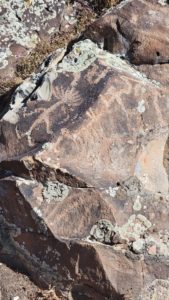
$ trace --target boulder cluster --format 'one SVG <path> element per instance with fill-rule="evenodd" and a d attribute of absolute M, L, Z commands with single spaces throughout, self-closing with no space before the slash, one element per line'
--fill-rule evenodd
<path fill-rule="evenodd" d="M 25 0 L 4 0 L 0 7 L 0 215 L 0 261 L 15 269 L 26 273 L 37 286 L 46 289 L 53 287 L 58 299 L 67 300 L 169 300 L 169 51 L 169 6 L 166 0 L 79 1 Z"/>

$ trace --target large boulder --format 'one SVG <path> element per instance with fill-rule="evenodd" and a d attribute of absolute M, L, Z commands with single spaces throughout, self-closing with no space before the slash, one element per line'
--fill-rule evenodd
<path fill-rule="evenodd" d="M 142 71 L 150 78 L 165 84 L 169 81 L 168 63 L 169 61 L 169 46 L 168 33 L 169 23 L 168 14 L 169 10 L 167 1 L 159 0 L 160 1 L 154 0 L 143 1 L 137 0 L 127 0 L 122 2 L 103 16 L 89 26 L 85 33 L 85 36 L 90 38 L 94 41 L 103 45 L 104 49 L 116 54 L 120 55 L 129 61 L 137 67 L 137 69 Z"/>
<path fill-rule="evenodd" d="M 69 1 L 37 0 L 0 0 L 0 25 L 1 29 L 0 36 L 0 107 L 1 110 L 2 103 L 8 100 L 12 90 L 18 86 L 22 81 L 33 73 L 47 55 L 55 49 L 65 46 L 74 39 L 78 37 L 80 33 L 90 21 L 94 18 L 94 14 L 91 8 L 86 3 Z M 4 94 L 7 97 L 4 99 Z"/>
<path fill-rule="evenodd" d="M 0 238 L 0 256 L 3 261 L 28 273 L 35 282 L 43 287 L 50 285 L 55 286 L 58 295 L 63 299 L 99 299 L 150 299 L 158 294 L 158 286 L 166 299 L 169 275 L 168 257 L 169 253 L 169 234 L 168 230 L 169 210 L 168 177 L 169 173 L 168 126 L 169 122 L 168 111 L 169 104 L 168 93 L 165 83 L 152 80 L 128 62 L 126 54 L 121 57 L 121 50 L 125 45 L 121 43 L 117 52 L 100 49 L 100 40 L 85 39 L 74 43 L 73 47 L 68 49 L 59 49 L 48 56 L 37 72 L 27 79 L 17 88 L 5 109 L 1 112 L 0 131 L 0 219 L 1 223 Z M 156 12 L 157 8 L 167 19 L 163 6 L 154 1 L 124 1 L 107 15 L 101 17 L 109 20 L 110 16 L 117 21 L 118 11 L 121 16 L 126 13 L 125 17 L 129 24 L 132 18 L 138 14 L 135 32 L 139 29 L 142 12 L 140 8 L 147 8 L 147 4 Z M 164 47 L 168 25 L 167 20 L 165 26 L 157 27 L 163 37 Z M 147 35 L 152 33 L 152 28 L 147 25 Z M 166 47 L 164 51 L 165 63 L 168 56 Z M 151 60 L 147 58 L 144 64 L 151 64 Z M 137 11 L 134 2 L 138 5 Z"/>
<path fill-rule="evenodd" d="M 11 0 L 9 1 L 4 1 L 1 4 L 1 17 L 0 21 L 1 27 L 1 45 L 1 52 L 0 59 L 1 57 L 0 71 L 1 71 L 0 75 L 4 77 L 4 69 L 5 71 L 5 76 L 12 76 L 12 74 L 15 70 L 13 63 L 14 64 L 18 63 L 19 58 L 26 55 L 39 41 L 58 31 L 64 19 L 65 8 L 64 1 L 59 4 L 58 0 L 54 2 L 45 0 L 39 1 L 27 1 L 23 0 L 19 1 Z"/>

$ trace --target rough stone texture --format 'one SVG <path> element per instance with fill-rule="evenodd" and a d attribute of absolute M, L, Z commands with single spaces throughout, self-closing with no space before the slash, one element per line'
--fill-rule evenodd
<path fill-rule="evenodd" d="M 151 79 L 156 80 L 164 84 L 168 83 L 169 77 L 168 67 L 169 57 L 169 43 L 168 34 L 169 20 L 167 16 L 168 14 L 168 8 L 167 1 L 147 0 L 149 1 L 131 0 L 125 0 L 97 21 L 89 26 L 88 30 L 86 31 L 85 36 L 90 38 L 97 43 L 102 43 L 105 49 L 113 53 L 119 54 L 124 57 L 137 67 L 137 69 L 142 71 Z"/>
<path fill-rule="evenodd" d="M 169 153 L 168 130 L 169 121 L 168 112 L 169 103 L 167 81 L 152 77 L 147 75 L 146 68 L 152 68 L 168 64 L 168 46 L 167 33 L 169 28 L 168 19 L 169 7 L 154 1 L 133 0 L 135 1 L 124 1 L 98 20 L 83 35 L 92 39 L 82 39 L 66 50 L 61 48 L 48 56 L 37 72 L 27 79 L 16 89 L 7 105 L 1 113 L 0 130 L 0 220 L 1 224 L 0 237 L 0 252 L 1 260 L 28 273 L 37 284 L 43 287 L 54 286 L 59 296 L 68 300 L 95 299 L 101 300 L 108 299 L 133 300 L 148 299 L 168 299 L 169 257 L 169 232 L 168 228 L 169 212 Z M 158 12 L 161 21 L 159 25 Z"/>
<path fill-rule="evenodd" d="M 60 299 L 64 300 L 63 298 L 59 298 L 56 294 L 53 287 L 47 290 L 42 290 L 37 287 L 33 282 L 32 283 L 28 277 L 28 276 L 22 274 L 11 269 L 2 263 L 0 263 L 0 299 L 3 300 L 60 300 Z"/>
<path fill-rule="evenodd" d="M 17 87 L 23 80 L 32 74 L 50 52 L 61 47 L 66 47 L 68 43 L 74 39 L 79 37 L 80 32 L 84 30 L 85 26 L 95 18 L 95 15 L 90 6 L 85 2 L 62 0 L 64 1 L 56 0 L 0 0 L 0 28 L 1 26 L 0 38 L 0 110 L 4 102 L 6 102 L 11 95 L 11 89 Z"/>
<path fill-rule="evenodd" d="M 112 244 L 113 242 L 113 237 L 115 233 L 114 227 L 113 226 L 110 221 L 106 220 L 102 219 L 104 220 L 99 220 L 92 228 L 90 232 L 90 239 L 93 240 L 106 244 Z"/>
<path fill-rule="evenodd" d="M 57 1 L 54 2 L 46 0 L 30 1 L 19 0 L 3 1 L 1 0 L 1 17 L 0 21 L 1 27 L 1 37 L 0 35 L 1 43 L 0 45 L 1 49 L 1 56 L 0 54 L 1 62 L 0 66 L 1 70 L 1 74 L 4 74 L 4 70 L 11 75 L 13 66 L 12 61 L 18 61 L 18 58 L 26 54 L 28 50 L 34 48 L 39 39 L 45 38 L 46 36 L 58 31 L 63 21 L 64 17 L 65 2 L 64 1 L 60 3 Z"/>
<path fill-rule="evenodd" d="M 143 299 L 147 300 L 156 299 L 161 300 L 166 299 L 168 300 L 169 298 L 168 290 L 169 288 L 168 281 L 162 280 L 154 280 L 154 281 L 148 288 L 141 296 L 139 299 L 141 300 Z"/>

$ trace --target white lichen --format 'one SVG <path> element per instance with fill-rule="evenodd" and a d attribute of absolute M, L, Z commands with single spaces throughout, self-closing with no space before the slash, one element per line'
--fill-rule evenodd
<path fill-rule="evenodd" d="M 117 192 L 119 188 L 120 187 L 116 187 L 112 188 L 114 187 L 109 187 L 106 191 L 106 193 L 110 195 L 110 196 L 114 198 L 115 197 Z"/>
<path fill-rule="evenodd" d="M 133 215 L 130 216 L 127 223 L 117 229 L 121 237 L 127 240 L 131 240 L 129 239 L 132 238 L 135 240 L 139 239 L 152 225 L 150 221 L 144 216 L 140 214 L 138 215 L 133 214 Z"/>
<path fill-rule="evenodd" d="M 145 107 L 145 101 L 144 100 L 140 100 L 138 103 L 137 109 L 139 113 L 142 113 L 140 114 L 144 113 L 146 108 Z"/>
<path fill-rule="evenodd" d="M 55 201 L 62 201 L 68 196 L 69 190 L 68 186 L 65 185 L 57 181 L 53 182 L 51 181 L 47 181 L 45 184 L 43 191 L 43 194 L 44 200 L 48 203 Z"/>
<path fill-rule="evenodd" d="M 12 54 L 11 50 L 8 48 L 2 48 L 1 46 L 0 51 L 0 69 L 1 69 L 5 68 L 8 64 L 8 59 Z"/>
<path fill-rule="evenodd" d="M 134 201 L 133 210 L 137 211 L 141 210 L 142 206 L 140 200 L 140 196 L 137 196 L 136 200 Z"/>
<path fill-rule="evenodd" d="M 144 251 L 145 245 L 145 241 L 143 239 L 140 239 L 136 240 L 134 243 L 133 241 L 132 247 L 133 251 L 138 254 L 142 253 L 143 249 Z"/>

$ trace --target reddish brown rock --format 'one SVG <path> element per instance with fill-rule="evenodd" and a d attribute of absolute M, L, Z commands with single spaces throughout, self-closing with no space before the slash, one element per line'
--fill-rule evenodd
<path fill-rule="evenodd" d="M 138 70 L 144 73 L 149 78 L 152 80 L 154 80 L 161 83 L 162 84 L 168 89 L 169 83 L 169 75 L 168 77 L 169 71 L 169 63 L 167 63 L 165 64 L 148 65 L 142 64 L 144 65 L 137 66 L 137 70 Z"/>
<path fill-rule="evenodd" d="M 49 53 L 61 47 L 66 47 L 66 45 L 74 39 L 78 37 L 80 33 L 85 27 L 94 17 L 94 13 L 87 3 L 76 1 L 74 3 L 71 1 L 31 0 L 6 0 L 1 2 L 0 15 L 0 24 L 1 28 L 0 39 L 0 101 L 2 107 L 2 101 L 6 101 L 5 96 L 10 97 L 9 91 L 14 87 L 16 88 L 24 79 L 31 75 L 42 62 Z"/>
<path fill-rule="evenodd" d="M 46 74 L 40 73 L 37 78 L 33 77 L 17 89 L 11 103 L 10 108 L 3 116 L 1 124 L 1 129 L 3 140 L 8 140 L 8 148 L 2 142 L 1 147 L 1 160 L 13 159 L 18 156 L 24 161 L 28 152 L 33 151 L 36 159 L 51 168 L 60 169 L 65 173 L 69 173 L 88 185 L 94 187 L 108 187 L 117 182 L 125 180 L 132 176 L 137 176 L 147 189 L 154 192 L 168 192 L 168 176 L 163 163 L 163 154 L 168 136 L 168 114 L 167 110 L 168 100 L 166 90 L 146 78 L 119 58 L 101 50 L 90 41 L 77 43 L 74 49 L 62 62 L 58 67 L 58 72 L 51 66 Z M 39 77 L 43 78 L 41 85 L 36 87 L 36 82 Z M 69 66 L 69 60 L 78 60 L 74 64 Z M 27 108 L 23 107 L 26 97 Z M 125 92 L 128 85 L 128 93 Z"/>
<path fill-rule="evenodd" d="M 116 7 L 110 10 L 110 12 L 105 15 L 94 23 L 90 25 L 85 34 L 86 37 L 90 37 L 94 41 L 103 44 L 103 48 L 113 53 L 119 54 L 129 60 L 134 65 L 140 66 L 138 69 L 143 71 L 150 78 L 166 84 L 168 80 L 169 44 L 168 35 L 169 23 L 168 19 L 169 7 L 167 1 L 147 0 L 149 1 L 131 0 L 123 1 Z"/>
<path fill-rule="evenodd" d="M 133 59 L 138 58 L 141 64 L 150 66 L 154 63 L 155 43 L 151 41 L 152 48 L 148 53 L 141 29 L 146 29 L 147 37 L 151 36 L 152 29 L 162 33 L 158 49 L 163 50 L 159 63 L 167 62 L 168 56 L 166 33 L 167 23 L 164 7 L 154 1 L 140 1 L 123 2 L 89 29 L 98 43 L 103 41 L 97 30 L 98 24 L 102 24 L 103 36 L 107 39 L 105 23 L 110 21 L 118 27 L 111 27 L 111 38 L 115 39 L 116 50 L 110 49 L 113 53 L 100 49 L 97 44 L 88 39 L 74 43 L 73 48 L 67 50 L 60 49 L 51 54 L 44 62 L 37 72 L 27 79 L 16 89 L 8 106 L 2 111 L 0 125 L 0 218 L 1 222 L 0 239 L 0 256 L 3 261 L 28 273 L 39 286 L 46 287 L 51 284 L 60 296 L 68 300 L 85 299 L 141 299 L 152 296 L 150 291 L 153 286 L 154 296 L 158 295 L 157 285 L 166 297 L 169 274 L 168 258 L 169 254 L 169 233 L 168 229 L 169 209 L 168 181 L 169 171 L 168 122 L 168 92 L 164 82 L 160 83 L 150 79 L 127 61 L 126 44 L 117 31 L 120 25 L 126 32 L 128 46 L 133 47 L 129 32 L 140 39 L 142 46 L 131 58 L 131 63 L 139 63 Z M 152 13 L 146 28 L 147 17 L 142 12 L 151 9 L 156 12 L 158 7 L 163 20 L 161 28 Z M 124 17 L 127 23 L 120 22 Z M 96 33 L 91 32 L 96 27 Z"/>
<path fill-rule="evenodd" d="M 0 267 L 0 295 L 1 299 L 10 300 L 21 300 L 19 299 L 26 300 L 31 300 L 35 299 L 40 300 L 39 298 L 35 298 L 38 293 L 39 292 L 37 287 L 29 280 L 27 276 L 21 274 L 13 271 L 3 264 L 1 262 Z"/>

